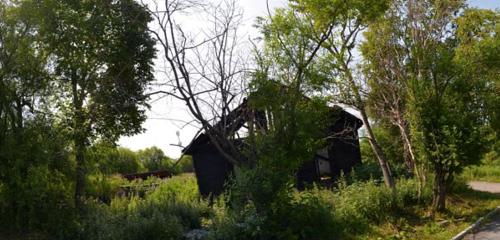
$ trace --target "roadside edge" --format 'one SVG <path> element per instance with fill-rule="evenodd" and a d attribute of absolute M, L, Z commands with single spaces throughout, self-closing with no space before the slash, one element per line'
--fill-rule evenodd
<path fill-rule="evenodd" d="M 472 231 L 479 227 L 480 227 L 484 220 L 488 219 L 492 216 L 498 212 L 500 212 L 500 206 L 498 206 L 493 210 L 489 212 L 489 213 L 482 217 L 477 220 L 477 221 L 467 228 L 452 238 L 451 240 L 460 240 L 462 239 L 468 234 Z"/>

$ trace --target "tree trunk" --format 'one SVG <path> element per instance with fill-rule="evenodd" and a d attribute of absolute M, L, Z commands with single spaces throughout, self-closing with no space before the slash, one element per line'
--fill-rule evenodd
<path fill-rule="evenodd" d="M 397 125 L 400 131 L 400 134 L 403 141 L 403 145 L 405 152 L 407 155 L 405 158 L 405 163 L 410 173 L 418 175 L 418 170 L 416 164 L 416 159 L 413 150 L 413 148 L 409 133 L 409 130 L 405 120 L 399 118 L 397 122 Z"/>
<path fill-rule="evenodd" d="M 426 181 L 425 172 L 421 169 L 419 169 L 415 155 L 413 151 L 413 146 L 407 122 L 400 115 L 396 124 L 399 128 L 401 137 L 403 141 L 403 144 L 406 156 L 405 155 L 406 164 L 410 173 L 414 175 L 418 181 L 418 185 L 417 196 L 420 200 Z"/>
<path fill-rule="evenodd" d="M 396 193 L 396 187 L 385 155 L 382 149 L 376 140 L 375 136 L 373 132 L 366 112 L 365 105 L 360 92 L 360 87 L 356 83 L 348 66 L 346 62 L 341 61 L 342 63 L 342 69 L 348 81 L 351 90 L 354 95 L 356 102 L 355 104 L 360 112 L 362 119 L 364 125 L 367 131 L 371 147 L 379 162 L 380 167 L 384 177 L 384 181 L 387 187 L 389 187 L 392 191 L 393 195 L 397 194 Z"/>
<path fill-rule="evenodd" d="M 73 120 L 73 141 L 75 149 L 76 167 L 75 191 L 74 198 L 76 208 L 80 210 L 83 205 L 83 202 L 85 194 L 85 141 L 86 141 L 83 111 L 83 102 L 79 96 L 78 85 L 76 79 L 72 79 L 73 108 L 74 113 Z"/>
<path fill-rule="evenodd" d="M 16 98 L 16 106 L 15 104 L 16 112 L 16 128 L 21 129 L 23 129 L 24 126 L 23 121 L 23 108 L 22 99 L 18 98 L 17 100 Z"/>
<path fill-rule="evenodd" d="M 444 172 L 441 165 L 436 165 L 435 168 L 435 177 L 433 191 L 433 200 L 432 207 L 433 205 L 433 210 L 439 212 L 443 212 L 446 208 L 446 181 Z"/>
<path fill-rule="evenodd" d="M 75 204 L 76 208 L 80 208 L 83 206 L 83 202 L 85 194 L 85 166 L 84 168 L 85 160 L 85 146 L 84 142 L 79 139 L 75 139 L 76 159 L 76 174 L 75 197 Z"/>
<path fill-rule="evenodd" d="M 369 139 L 369 141 L 373 151 L 377 158 L 382 171 L 384 177 L 384 181 L 387 187 L 391 188 L 394 194 L 396 190 L 394 181 L 392 175 L 391 171 L 384 153 L 377 141 L 373 132 L 370 124 L 365 110 L 363 106 L 362 108 L 359 109 L 362 117 L 362 120 L 366 128 Z"/>

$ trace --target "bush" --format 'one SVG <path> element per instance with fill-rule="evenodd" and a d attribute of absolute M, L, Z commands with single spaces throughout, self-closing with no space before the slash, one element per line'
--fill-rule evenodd
<path fill-rule="evenodd" d="M 225 239 L 229 240 L 236 239 L 256 239 L 260 231 L 260 228 L 263 224 L 264 218 L 257 213 L 253 205 L 249 204 L 235 212 L 228 207 L 225 196 L 221 196 L 215 200 L 213 206 L 214 211 L 209 226 L 209 239 L 215 240 L 218 239 Z"/>
<path fill-rule="evenodd" d="M 62 129 L 50 120 L 43 118 L 34 118 L 24 122 L 24 127 L 17 133 L 7 133 L 0 138 L 0 232 L 7 234 L 34 234 L 42 236 L 47 235 L 54 239 L 61 239 L 68 238 L 65 234 L 74 231 L 75 215 L 73 211 L 73 202 L 74 162 L 70 155 L 68 140 Z"/>
<path fill-rule="evenodd" d="M 141 172 L 146 171 L 146 170 L 139 158 L 137 153 L 127 148 L 121 147 L 117 147 L 112 144 L 105 142 L 100 142 L 93 145 L 87 152 L 87 159 L 89 166 L 89 170 L 105 174 L 117 174 L 115 173 L 125 174 Z"/>
<path fill-rule="evenodd" d="M 418 181 L 412 178 L 408 179 L 399 179 L 396 184 L 399 208 L 403 208 L 417 204 L 429 204 L 432 197 L 431 184 L 427 183 L 424 187 L 420 196 L 418 196 Z"/>
<path fill-rule="evenodd" d="M 295 192 L 294 197 L 288 207 L 284 205 L 279 208 L 280 212 L 277 215 L 273 222 L 278 223 L 276 227 L 289 228 L 285 231 L 284 231 L 282 236 L 277 236 L 283 239 L 328 239 L 336 236 L 339 229 L 335 228 L 338 226 L 332 214 L 333 206 L 322 201 L 320 197 L 310 192 L 298 193 L 300 192 Z M 273 226 L 268 229 L 273 232 Z"/>
<path fill-rule="evenodd" d="M 194 172 L 193 162 L 192 161 L 192 157 L 187 155 L 186 155 L 177 161 L 180 161 L 177 163 L 175 171 L 182 173 Z"/>
<path fill-rule="evenodd" d="M 333 214 L 342 232 L 339 235 L 358 233 L 366 231 L 370 222 L 380 222 L 387 219 L 390 214 L 395 211 L 396 205 L 392 196 L 391 191 L 384 186 L 380 186 L 372 181 L 366 182 L 358 182 L 348 186 L 339 186 L 337 193 L 329 193 L 324 190 L 317 192 L 322 195 L 326 195 L 334 206 Z"/>
<path fill-rule="evenodd" d="M 110 203 L 111 199 L 120 191 L 121 187 L 130 183 L 119 175 L 105 175 L 101 173 L 97 173 L 87 177 L 87 187 L 86 191 L 88 197 L 96 198 L 105 203 Z"/>
<path fill-rule="evenodd" d="M 337 231 L 330 205 L 322 202 L 316 195 L 304 192 L 294 192 L 290 197 L 290 201 L 272 206 L 273 210 L 269 213 L 265 214 L 258 212 L 253 204 L 249 203 L 245 207 L 241 212 L 226 208 L 226 204 L 221 204 L 222 200 L 219 200 L 216 204 L 216 215 L 213 223 L 210 227 L 209 239 L 329 239 L 335 236 Z"/>
<path fill-rule="evenodd" d="M 352 178 L 353 181 L 366 181 L 375 179 L 381 181 L 383 181 L 383 176 L 379 166 L 378 162 L 370 161 L 366 161 L 368 162 L 363 162 L 363 164 L 356 165 L 353 169 L 352 173 L 351 173 L 346 177 Z"/>
<path fill-rule="evenodd" d="M 21 184 L 21 188 L 3 190 L 0 197 L 1 226 L 0 231 L 29 233 L 32 232 L 38 232 L 51 235 L 53 239 L 64 239 L 74 232 L 75 223 L 76 217 L 73 210 L 72 199 L 73 188 L 68 182 L 69 180 L 61 173 L 55 170 L 51 170 L 46 166 L 37 166 L 29 169 Z"/>
<path fill-rule="evenodd" d="M 201 228 L 202 224 L 202 218 L 208 215 L 209 211 L 208 204 L 204 201 L 199 199 L 197 186 L 193 176 L 179 176 L 160 182 L 160 185 L 146 194 L 145 198 L 139 198 L 138 196 L 124 197 L 117 197 L 112 200 L 110 206 L 94 201 L 89 202 L 87 211 L 82 221 L 81 237 L 84 239 L 131 239 L 180 239 L 184 233 L 191 229 Z"/>
<path fill-rule="evenodd" d="M 367 232 L 372 224 L 393 221 L 406 212 L 405 208 L 421 203 L 428 203 L 431 198 L 431 191 L 427 186 L 419 199 L 417 191 L 417 182 L 413 179 L 398 179 L 397 184 L 398 192 L 395 199 L 390 190 L 376 180 L 358 181 L 348 185 L 342 179 L 334 190 L 316 187 L 303 191 L 297 191 L 291 187 L 277 195 L 281 201 L 273 201 L 265 211 L 261 210 L 250 200 L 243 205 L 232 205 L 229 195 L 223 195 L 215 199 L 211 208 L 206 201 L 200 199 L 195 178 L 191 175 L 187 174 L 165 180 L 151 179 L 144 181 L 136 181 L 129 183 L 135 188 L 139 189 L 141 184 L 159 184 L 155 189 L 147 191 L 143 199 L 134 194 L 130 197 L 114 197 L 109 205 L 93 201 L 89 201 L 87 210 L 82 220 L 80 234 L 82 239 L 178 239 L 191 229 L 209 228 L 208 239 L 341 239 Z"/>
<path fill-rule="evenodd" d="M 292 189 L 288 198 L 278 204 L 272 206 L 271 214 L 264 215 L 256 210 L 255 206 L 250 202 L 244 207 L 237 210 L 227 208 L 224 198 L 219 198 L 215 204 L 215 215 L 211 226 L 210 239 L 341 239 L 368 231 L 371 224 L 392 221 L 405 212 L 405 208 L 419 202 L 428 203 L 432 197 L 429 187 L 425 188 L 420 198 L 417 191 L 417 182 L 413 179 L 400 179 L 397 183 L 398 191 L 395 199 L 389 189 L 373 180 L 364 182 L 355 182 L 349 186 L 341 181 L 335 190 L 316 187 L 300 192 Z"/>
<path fill-rule="evenodd" d="M 467 167 L 462 174 L 462 176 L 468 180 L 480 180 L 485 181 L 500 182 L 500 159 L 494 160 L 488 159 L 484 159 L 481 165 Z"/>

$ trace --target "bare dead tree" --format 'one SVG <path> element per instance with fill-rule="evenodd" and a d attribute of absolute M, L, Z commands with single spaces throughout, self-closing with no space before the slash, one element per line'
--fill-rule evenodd
<path fill-rule="evenodd" d="M 166 0 L 162 1 L 155 1 L 149 7 L 157 29 L 151 29 L 159 44 L 161 56 L 165 63 L 164 72 L 167 77 L 159 81 L 162 89 L 151 94 L 165 94 L 185 103 L 189 111 L 214 146 L 226 159 L 234 164 L 241 164 L 243 158 L 234 143 L 234 138 L 244 115 L 238 115 L 238 109 L 234 110 L 235 106 L 239 106 L 244 100 L 244 94 L 246 90 L 246 73 L 245 60 L 242 56 L 238 29 L 242 20 L 242 13 L 238 8 L 234 0 L 224 0 L 215 5 L 206 4 L 196 0 Z M 201 18 L 199 24 L 203 28 L 196 30 L 192 30 L 193 22 L 196 17 Z M 191 21 L 188 27 L 186 21 Z M 187 15 L 190 19 L 185 19 Z"/>

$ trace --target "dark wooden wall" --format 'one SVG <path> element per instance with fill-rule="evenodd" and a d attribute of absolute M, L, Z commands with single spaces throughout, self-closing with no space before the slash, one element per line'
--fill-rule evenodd
<path fill-rule="evenodd" d="M 334 179 L 340 176 L 341 172 L 348 174 L 354 166 L 361 163 L 361 157 L 357 129 L 362 125 L 361 121 L 352 115 L 344 111 L 335 112 L 335 123 L 328 129 L 329 135 L 334 136 L 328 142 L 328 150 L 331 172 L 331 177 Z M 191 155 L 193 159 L 193 163 L 201 196 L 218 195 L 223 192 L 226 183 L 233 170 L 232 164 L 223 157 L 210 142 L 203 133 L 185 150 L 185 154 Z M 318 173 L 315 159 L 312 155 L 310 160 L 304 163 L 297 173 L 298 186 L 299 190 L 309 183 L 320 181 L 320 177 Z"/>
<path fill-rule="evenodd" d="M 350 173 L 354 166 L 361 163 L 361 157 L 358 140 L 348 139 L 335 139 L 329 151 L 329 155 L 331 159 L 330 164 L 333 179 L 340 176 L 342 171 L 345 175 L 346 174 Z"/>
<path fill-rule="evenodd" d="M 316 163 L 314 159 L 305 162 L 298 171 L 297 174 L 297 186 L 299 189 L 303 189 L 305 185 L 311 184 L 316 181 L 320 181 L 320 176 L 318 175 Z"/>
<path fill-rule="evenodd" d="M 223 192 L 225 184 L 231 173 L 233 169 L 232 164 L 227 161 L 212 145 L 207 143 L 200 147 L 194 152 L 192 154 L 193 163 L 198 185 L 201 196 L 208 196 L 211 194 L 218 195 Z"/>
<path fill-rule="evenodd" d="M 332 178 L 336 178 L 340 176 L 343 171 L 344 175 L 349 173 L 355 165 L 361 164 L 361 157 L 360 148 L 357 129 L 363 125 L 361 121 L 345 111 L 341 111 L 339 118 L 331 129 L 331 133 L 333 137 L 329 142 L 328 152 L 330 160 L 331 176 Z"/>

